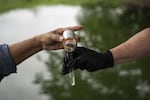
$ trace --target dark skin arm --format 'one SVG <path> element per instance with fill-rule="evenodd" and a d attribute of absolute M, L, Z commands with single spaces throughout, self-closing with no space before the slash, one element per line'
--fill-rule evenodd
<path fill-rule="evenodd" d="M 43 50 L 55 50 L 62 49 L 63 47 L 62 43 L 63 39 L 62 35 L 65 30 L 70 30 L 77 31 L 82 29 L 84 27 L 80 26 L 74 26 L 72 27 L 58 28 L 58 29 L 45 33 L 41 34 L 25 40 L 18 42 L 14 44 L 9 45 L 9 49 L 12 56 L 16 64 L 20 64 L 22 62 L 26 59 L 35 54 L 38 52 L 42 51 Z"/>

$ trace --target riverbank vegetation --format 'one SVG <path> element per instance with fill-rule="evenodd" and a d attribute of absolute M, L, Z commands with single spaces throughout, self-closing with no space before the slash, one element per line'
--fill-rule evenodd
<path fill-rule="evenodd" d="M 58 4 L 71 5 L 90 5 L 88 4 L 92 5 L 92 4 L 94 5 L 98 3 L 101 3 L 106 5 L 110 5 L 110 4 L 114 6 L 117 5 L 119 5 L 120 4 L 122 0 L 110 0 L 112 1 L 108 0 L 0 0 L 0 12 L 2 12 L 14 9 L 21 8 L 31 8 L 41 5 L 54 5 Z"/>

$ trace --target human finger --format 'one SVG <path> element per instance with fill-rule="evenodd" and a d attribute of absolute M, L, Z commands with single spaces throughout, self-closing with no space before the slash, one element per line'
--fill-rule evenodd
<path fill-rule="evenodd" d="M 59 28 L 56 30 L 55 30 L 57 34 L 62 35 L 65 30 L 80 31 L 79 30 L 83 29 L 83 26 L 79 25 L 77 26 L 73 26 L 61 28 Z"/>
<path fill-rule="evenodd" d="M 44 50 L 56 50 L 63 49 L 63 47 L 62 43 L 58 43 L 58 42 L 52 45 L 53 44 L 50 44 L 46 43 L 43 47 Z"/>
<path fill-rule="evenodd" d="M 83 29 L 83 26 L 81 25 L 77 25 L 79 26 L 75 26 L 67 27 L 63 28 L 64 31 L 67 30 L 77 31 Z"/>

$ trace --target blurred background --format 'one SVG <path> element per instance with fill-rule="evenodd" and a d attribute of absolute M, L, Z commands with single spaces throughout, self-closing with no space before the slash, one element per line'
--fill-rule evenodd
<path fill-rule="evenodd" d="M 71 26 L 80 24 L 84 26 L 84 30 L 77 33 L 81 38 L 79 45 L 99 51 L 104 51 L 114 47 L 125 41 L 138 32 L 145 28 L 150 26 L 150 0 L 0 0 L 0 43 L 6 43 L 11 44 L 41 33 L 46 32 L 59 27 Z M 85 71 L 75 70 L 76 85 L 72 87 L 66 80 L 66 78 L 61 74 L 62 62 L 64 54 L 63 49 L 58 51 L 43 51 L 33 56 L 18 66 L 17 74 L 11 75 L 3 80 L 0 84 L 0 100 L 93 100 L 91 99 L 100 100 L 150 100 L 150 66 L 150 61 L 149 57 L 141 59 L 124 64 L 120 65 L 116 65 L 114 68 L 102 70 L 92 73 L 90 73 Z"/>

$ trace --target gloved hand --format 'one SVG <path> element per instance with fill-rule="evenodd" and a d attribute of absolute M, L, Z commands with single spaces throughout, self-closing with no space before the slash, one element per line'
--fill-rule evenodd
<path fill-rule="evenodd" d="M 99 53 L 93 50 L 88 49 L 83 47 L 77 47 L 75 51 L 73 52 L 72 53 L 72 57 L 65 56 L 64 60 L 63 69 L 62 71 L 64 75 L 68 73 L 70 72 L 68 71 L 72 68 L 74 69 L 78 69 L 78 68 L 82 70 L 86 69 L 87 71 L 91 72 L 96 71 L 100 69 L 108 68 L 109 67 L 113 67 L 114 63 L 113 62 L 113 57 L 111 51 L 107 50 L 109 51 L 103 53 Z M 71 58 L 73 59 L 70 59 Z"/>

